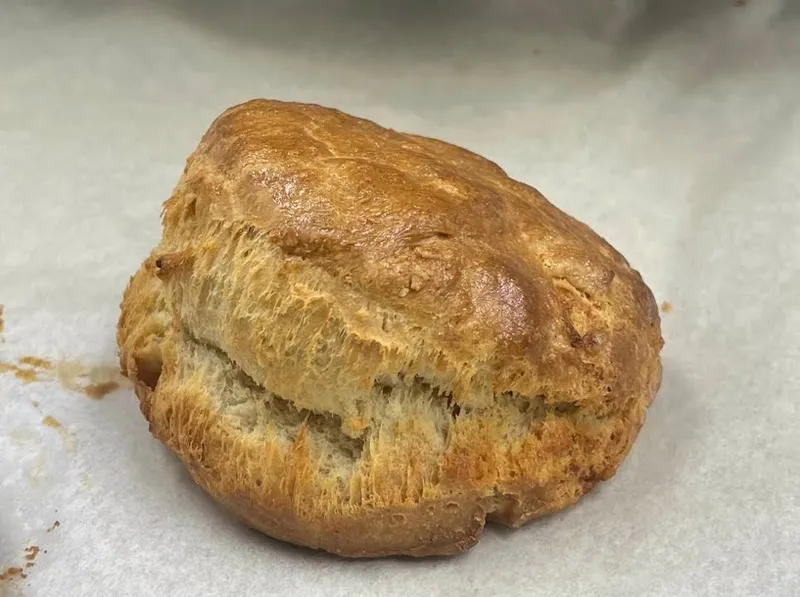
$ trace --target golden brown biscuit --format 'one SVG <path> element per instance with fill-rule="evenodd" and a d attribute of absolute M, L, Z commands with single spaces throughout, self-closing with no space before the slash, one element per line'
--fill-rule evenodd
<path fill-rule="evenodd" d="M 257 100 L 227 110 L 213 124 L 189 159 L 179 184 L 163 209 L 163 239 L 126 289 L 118 333 L 122 371 L 132 379 L 152 432 L 184 461 L 199 485 L 246 523 L 276 538 L 349 556 L 453 554 L 477 542 L 487 517 L 513 527 L 572 504 L 599 481 L 611 477 L 630 449 L 660 382 L 660 321 L 654 298 L 635 270 L 602 238 L 546 201 L 535 189 L 510 179 L 497 165 L 464 149 L 436 140 L 405 134 L 320 106 Z"/>

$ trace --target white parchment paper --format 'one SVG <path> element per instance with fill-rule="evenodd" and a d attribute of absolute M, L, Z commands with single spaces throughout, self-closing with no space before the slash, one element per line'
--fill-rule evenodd
<path fill-rule="evenodd" d="M 544 1 L 258 0 L 0 0 L 0 302 L 4 307 L 0 376 L 0 571 L 22 566 L 24 575 L 0 582 L 0 592 L 10 596 L 385 595 L 800 596 L 800 2 L 761 0 Z M 150 435 L 129 387 L 91 392 L 91 385 L 114 383 L 115 327 L 121 290 L 159 235 L 159 212 L 197 141 L 213 118 L 228 105 L 260 96 L 328 104 L 399 129 L 445 138 L 486 155 L 604 235 L 628 257 L 670 312 L 663 313 L 665 381 L 633 452 L 616 476 L 573 508 L 514 532 L 489 526 L 479 546 L 461 558 L 428 560 L 346 561 L 271 541 L 227 518 L 194 486 L 178 462 Z M 19 358 L 49 358 L 52 370 L 40 363 L 22 367 Z"/>

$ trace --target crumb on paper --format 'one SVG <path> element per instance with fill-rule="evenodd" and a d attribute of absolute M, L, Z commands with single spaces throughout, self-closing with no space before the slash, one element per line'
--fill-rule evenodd
<path fill-rule="evenodd" d="M 53 531 L 61 525 L 59 524 L 61 524 L 59 520 L 55 520 L 51 526 L 45 532 L 49 533 Z"/>
<path fill-rule="evenodd" d="M 661 305 L 661 309 L 663 313 L 670 313 L 673 309 L 673 307 L 671 303 L 667 301 L 664 301 Z"/>
<path fill-rule="evenodd" d="M 41 549 L 36 545 L 31 545 L 25 549 L 25 556 L 24 556 L 27 561 L 31 562 L 36 559 L 37 556 Z"/>

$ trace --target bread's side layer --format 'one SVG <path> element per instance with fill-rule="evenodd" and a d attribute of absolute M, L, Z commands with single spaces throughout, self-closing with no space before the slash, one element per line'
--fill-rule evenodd
<path fill-rule="evenodd" d="M 124 367 L 134 381 L 153 432 L 185 461 L 199 483 L 249 524 L 279 538 L 349 555 L 452 553 L 476 541 L 485 516 L 513 526 L 573 503 L 598 481 L 611 476 L 632 444 L 644 417 L 645 400 L 629 411 L 606 419 L 587 418 L 567 404 L 554 409 L 505 395 L 488 409 L 450 409 L 421 392 L 403 395 L 396 387 L 388 391 L 402 394 L 386 401 L 379 423 L 360 441 L 343 434 L 335 417 L 305 413 L 255 383 L 217 348 L 205 347 L 173 327 L 159 328 L 156 322 L 172 321 L 158 307 L 167 304 L 153 267 L 146 264 L 137 274 L 125 295 L 119 334 Z M 156 377 L 139 378 L 143 363 L 163 362 Z M 360 539 L 346 534 L 364 535 L 363 521 L 388 535 Z"/>
<path fill-rule="evenodd" d="M 509 470 L 508 459 L 524 459 L 525 446 L 506 438 L 512 448 L 505 458 L 494 434 L 480 433 L 505 416 L 500 411 L 465 421 L 456 441 L 444 458 L 424 443 L 424 436 L 414 436 L 415 418 L 408 413 L 405 422 L 386 420 L 385 426 L 396 425 L 391 443 L 375 442 L 371 448 L 359 449 L 328 422 L 304 418 L 284 405 L 270 404 L 263 390 L 249 388 L 237 377 L 240 373 L 213 350 L 170 337 L 164 345 L 164 369 L 155 390 L 136 384 L 153 433 L 182 458 L 199 484 L 244 522 L 276 538 L 349 556 L 450 554 L 468 548 L 478 540 L 486 517 L 514 526 L 573 503 L 604 474 L 580 468 L 588 462 L 571 459 L 568 467 L 552 452 L 550 460 L 537 462 L 537 471 L 519 471 L 498 484 L 493 465 Z M 541 426 L 541 442 L 551 450 L 559 443 L 571 454 L 581 442 L 563 434 L 564 427 L 550 423 Z M 441 466 L 441 477 L 418 485 L 421 461 Z M 261 411 L 243 417 L 240 406 Z"/>

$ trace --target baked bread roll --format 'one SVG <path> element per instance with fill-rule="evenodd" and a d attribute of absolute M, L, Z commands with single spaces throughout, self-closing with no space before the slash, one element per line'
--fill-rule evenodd
<path fill-rule="evenodd" d="M 197 484 L 248 525 L 278 539 L 349 556 L 455 554 L 476 544 L 487 519 L 515 527 L 572 504 L 597 483 L 612 476 L 632 445 L 660 383 L 661 321 L 651 292 L 622 256 L 589 228 L 558 210 L 533 188 L 509 178 L 499 166 L 477 155 L 439 140 L 399 133 L 334 110 L 312 105 L 256 100 L 231 108 L 218 117 L 191 156 L 174 193 L 163 207 L 163 239 L 132 279 L 124 295 L 118 333 L 122 372 L 131 379 L 152 432 L 184 462 Z"/>

